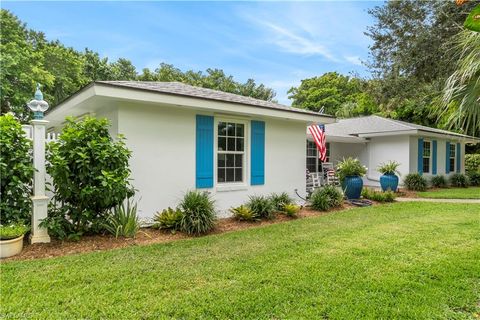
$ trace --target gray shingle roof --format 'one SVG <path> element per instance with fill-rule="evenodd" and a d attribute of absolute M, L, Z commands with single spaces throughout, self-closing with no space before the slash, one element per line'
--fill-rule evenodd
<path fill-rule="evenodd" d="M 119 87 L 123 87 L 133 89 L 143 90 L 168 94 L 192 97 L 204 99 L 235 103 L 272 109 L 283 111 L 293 112 L 318 116 L 330 117 L 334 118 L 332 116 L 302 109 L 291 107 L 276 103 L 253 98 L 239 95 L 190 85 L 178 82 L 163 82 L 141 81 L 96 81 L 96 83 Z"/>
<path fill-rule="evenodd" d="M 326 134 L 329 134 L 333 136 L 356 136 L 360 134 L 395 132 L 414 130 L 419 130 L 427 132 L 442 134 L 467 138 L 474 138 L 469 136 L 448 131 L 429 127 L 410 123 L 402 121 L 384 118 L 376 115 L 360 117 L 355 118 L 341 119 L 336 123 L 326 124 Z"/>

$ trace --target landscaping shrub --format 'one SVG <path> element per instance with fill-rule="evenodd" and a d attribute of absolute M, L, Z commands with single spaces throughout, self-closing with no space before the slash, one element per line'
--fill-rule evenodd
<path fill-rule="evenodd" d="M 256 221 L 260 220 L 260 216 L 255 212 L 251 210 L 248 206 L 242 205 L 240 206 L 235 208 L 231 208 L 230 211 L 233 215 L 235 219 L 242 221 Z"/>
<path fill-rule="evenodd" d="M 270 200 L 276 211 L 283 211 L 285 205 L 293 203 L 293 199 L 285 192 L 279 194 L 275 193 L 271 193 Z"/>
<path fill-rule="evenodd" d="M 454 187 L 468 187 L 468 179 L 466 175 L 459 173 L 455 173 L 450 176 L 450 185 Z"/>
<path fill-rule="evenodd" d="M 122 203 L 124 199 L 131 197 L 135 193 L 129 181 L 130 177 L 130 170 L 127 164 L 132 153 L 126 148 L 123 136 L 119 136 L 117 140 L 113 140 L 108 131 L 110 123 L 106 118 L 101 120 L 88 117 L 82 121 L 77 122 L 69 118 L 58 140 L 50 144 L 47 155 L 47 171 L 52 177 L 56 204 L 65 209 L 59 211 L 54 208 L 45 221 L 44 226 L 50 230 L 57 229 L 56 235 L 61 234 L 80 236 L 87 232 L 96 233 L 104 230 L 104 223 L 110 209 Z M 65 230 L 57 230 L 61 227 Z M 61 216 L 62 212 L 66 215 Z"/>
<path fill-rule="evenodd" d="M 297 215 L 301 208 L 300 206 L 292 203 L 284 205 L 282 213 L 290 217 L 297 217 Z"/>
<path fill-rule="evenodd" d="M 175 210 L 169 207 L 165 209 L 160 213 L 155 214 L 154 219 L 155 222 L 154 227 L 161 229 L 168 229 L 174 231 L 179 230 L 180 224 L 183 214 L 183 212 L 177 208 Z"/>
<path fill-rule="evenodd" d="M 427 188 L 427 180 L 423 176 L 418 173 L 410 173 L 405 176 L 404 183 L 405 187 L 409 190 L 416 191 L 425 191 Z"/>
<path fill-rule="evenodd" d="M 131 238 L 135 236 L 138 231 L 140 227 L 140 223 L 137 214 L 137 203 L 133 204 L 130 199 L 126 199 L 124 203 L 116 206 L 110 211 L 110 215 L 108 215 L 105 224 L 105 229 L 112 234 L 117 238 L 120 236 L 125 237 Z"/>
<path fill-rule="evenodd" d="M 327 185 L 314 191 L 310 198 L 311 205 L 315 210 L 326 211 L 331 208 L 340 206 L 343 202 L 343 194 L 339 189 L 332 185 Z"/>
<path fill-rule="evenodd" d="M 0 205 L 0 224 L 4 225 L 18 222 L 24 224 L 30 225 L 31 221 L 31 202 L 30 197 L 34 172 L 32 158 L 31 141 L 25 137 L 21 124 L 15 119 L 13 115 L 7 114 L 0 116 Z"/>
<path fill-rule="evenodd" d="M 0 225 L 0 240 L 8 240 L 17 238 L 23 235 L 29 231 L 30 229 L 29 227 L 20 223 L 12 223 L 14 224 L 6 225 Z"/>
<path fill-rule="evenodd" d="M 214 203 L 210 196 L 207 192 L 193 191 L 188 191 L 185 195 L 179 207 L 183 214 L 180 224 L 180 230 L 188 234 L 197 235 L 206 233 L 213 229 L 215 224 L 216 219 Z"/>
<path fill-rule="evenodd" d="M 465 169 L 466 173 L 470 173 L 475 172 L 480 173 L 480 154 L 465 154 Z"/>
<path fill-rule="evenodd" d="M 368 188 L 363 188 L 362 190 L 362 194 L 363 198 L 375 201 L 384 203 L 385 202 L 392 202 L 396 199 L 396 195 L 393 191 L 389 190 L 384 192 L 380 191 L 376 191 L 372 189 Z"/>
<path fill-rule="evenodd" d="M 447 186 L 447 179 L 442 175 L 432 176 L 430 182 L 432 187 L 441 188 L 446 188 Z"/>
<path fill-rule="evenodd" d="M 471 186 L 480 186 L 480 172 L 470 172 L 467 174 L 469 182 Z"/>
<path fill-rule="evenodd" d="M 271 219 L 275 217 L 274 212 L 275 209 L 274 206 L 269 198 L 264 196 L 250 196 L 248 201 L 246 205 L 248 207 L 257 215 L 261 218 L 264 219 Z"/>

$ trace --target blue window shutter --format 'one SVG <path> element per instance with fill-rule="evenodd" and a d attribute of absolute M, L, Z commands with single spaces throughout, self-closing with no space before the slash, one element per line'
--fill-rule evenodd
<path fill-rule="evenodd" d="M 265 181 L 265 122 L 261 121 L 251 121 L 251 185 L 263 185 Z"/>
<path fill-rule="evenodd" d="M 211 116 L 197 115 L 196 118 L 196 188 L 209 188 L 213 187 L 214 149 L 214 118 Z"/>
<path fill-rule="evenodd" d="M 461 169 L 461 144 L 459 143 L 457 143 L 456 148 L 456 172 L 459 173 L 460 173 Z"/>
<path fill-rule="evenodd" d="M 446 145 L 446 155 L 445 172 L 446 174 L 450 173 L 451 168 L 450 167 L 449 154 L 450 156 L 450 144 L 447 140 Z"/>
<path fill-rule="evenodd" d="M 437 173 L 437 142 L 438 141 L 434 140 L 432 142 L 432 174 L 436 175 Z"/>
<path fill-rule="evenodd" d="M 417 167 L 417 172 L 421 174 L 423 173 L 423 138 L 419 138 L 418 141 L 418 148 Z"/>

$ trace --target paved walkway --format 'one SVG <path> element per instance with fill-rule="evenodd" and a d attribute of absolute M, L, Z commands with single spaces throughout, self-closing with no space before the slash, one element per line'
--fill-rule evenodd
<path fill-rule="evenodd" d="M 480 199 L 446 199 L 426 198 L 408 198 L 398 197 L 394 200 L 401 202 L 426 202 L 455 203 L 467 203 L 480 204 Z"/>

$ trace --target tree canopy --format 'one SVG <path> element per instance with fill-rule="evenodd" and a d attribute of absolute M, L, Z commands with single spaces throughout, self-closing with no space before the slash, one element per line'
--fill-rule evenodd
<path fill-rule="evenodd" d="M 163 63 L 153 71 L 147 68 L 138 73 L 131 61 L 125 58 L 120 58 L 116 61 L 110 62 L 107 57 L 101 57 L 98 53 L 87 48 L 83 52 L 64 46 L 60 41 L 48 41 L 42 32 L 30 29 L 9 11 L 2 9 L 0 19 L 0 52 L 1 114 L 11 111 L 24 121 L 29 119 L 30 113 L 25 104 L 32 99 L 36 83 L 41 83 L 45 98 L 53 107 L 66 98 L 90 82 L 100 80 L 176 81 L 269 101 L 273 101 L 275 94 L 274 90 L 262 84 L 257 84 L 253 79 L 249 79 L 245 82 L 236 81 L 231 75 L 226 75 L 222 69 L 207 69 L 206 72 L 189 70 L 183 71 L 169 64 Z"/>

